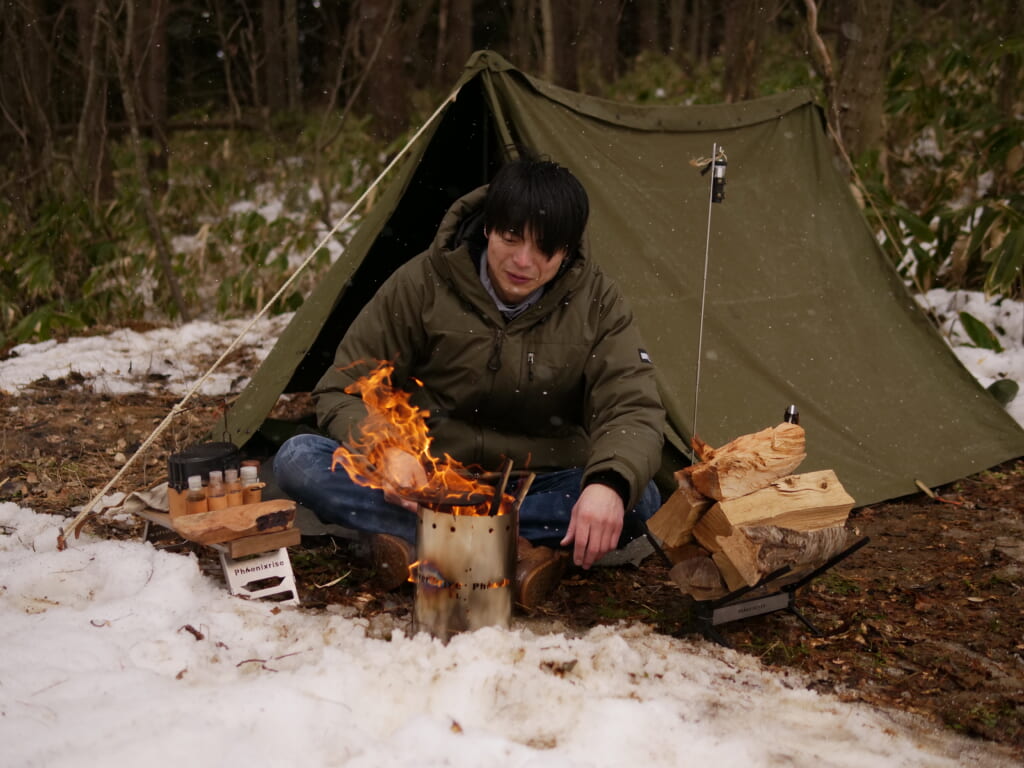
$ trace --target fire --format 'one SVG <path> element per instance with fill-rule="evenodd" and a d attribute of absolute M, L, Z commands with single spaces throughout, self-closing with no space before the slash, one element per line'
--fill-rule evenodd
<path fill-rule="evenodd" d="M 508 578 L 497 579 L 480 582 L 465 583 L 449 581 L 434 564 L 427 561 L 417 560 L 409 565 L 409 582 L 418 583 L 434 589 L 449 589 L 454 591 L 466 588 L 473 590 L 484 590 L 499 589 L 511 585 L 512 581 Z"/>
<path fill-rule="evenodd" d="M 340 464 L 356 484 L 395 492 L 433 507 L 451 506 L 453 514 L 474 515 L 489 515 L 496 491 L 493 486 L 475 479 L 465 466 L 447 454 L 440 460 L 430 452 L 431 439 L 426 422 L 429 412 L 410 403 L 410 393 L 394 387 L 390 381 L 395 366 L 382 361 L 375 369 L 346 388 L 348 394 L 359 394 L 369 413 L 360 425 L 361 436 L 350 436 L 350 448 L 340 445 L 333 454 L 332 471 Z M 425 471 L 428 481 L 419 488 L 394 488 L 380 470 L 385 454 L 396 447 L 417 457 Z M 508 512 L 514 500 L 504 493 L 497 514 Z"/>

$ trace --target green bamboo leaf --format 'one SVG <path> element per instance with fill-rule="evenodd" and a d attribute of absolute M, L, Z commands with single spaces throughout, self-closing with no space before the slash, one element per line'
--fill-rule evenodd
<path fill-rule="evenodd" d="M 932 242 L 935 238 L 935 234 L 926 222 L 921 218 L 907 209 L 897 205 L 896 212 L 900 220 L 913 236 L 913 237 L 922 242 Z"/>
<path fill-rule="evenodd" d="M 1011 294 L 1014 284 L 1020 279 L 1022 267 L 1024 267 L 1024 227 L 1019 227 L 1010 231 L 1001 243 L 983 258 L 991 264 L 986 275 L 985 288 L 986 292 L 991 294 L 996 293 Z"/>
<path fill-rule="evenodd" d="M 959 312 L 959 317 L 964 329 L 974 346 L 1002 353 L 1003 349 L 994 333 L 982 322 L 966 311 Z"/>

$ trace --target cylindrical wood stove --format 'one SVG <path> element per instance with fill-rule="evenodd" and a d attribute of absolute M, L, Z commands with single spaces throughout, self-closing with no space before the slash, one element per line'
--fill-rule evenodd
<path fill-rule="evenodd" d="M 504 494 L 512 463 L 507 462 L 497 487 L 489 494 L 472 493 L 459 499 L 450 496 L 441 501 L 421 499 L 417 535 L 417 561 L 411 569 L 411 578 L 416 584 L 414 617 L 416 631 L 424 631 L 445 641 L 455 634 L 488 626 L 509 628 L 514 594 L 519 508 L 533 480 L 531 473 L 521 481 L 516 499 Z"/>
<path fill-rule="evenodd" d="M 416 585 L 415 606 L 415 628 L 446 641 L 454 634 L 487 626 L 509 627 L 512 609 L 518 532 L 518 511 L 512 508 L 502 514 L 480 516 L 453 513 L 453 507 L 433 509 L 422 506 L 417 535 L 417 562 L 411 572 Z"/>

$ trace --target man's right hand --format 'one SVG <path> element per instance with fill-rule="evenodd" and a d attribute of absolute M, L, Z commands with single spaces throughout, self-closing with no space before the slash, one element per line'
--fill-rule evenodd
<path fill-rule="evenodd" d="M 414 513 L 418 512 L 418 504 L 414 501 L 404 498 L 396 492 L 400 489 L 417 489 L 427 484 L 426 472 L 417 457 L 413 454 L 398 448 L 392 448 L 386 451 L 380 467 L 385 483 L 384 492 L 386 500 L 390 503 L 404 508 Z"/>

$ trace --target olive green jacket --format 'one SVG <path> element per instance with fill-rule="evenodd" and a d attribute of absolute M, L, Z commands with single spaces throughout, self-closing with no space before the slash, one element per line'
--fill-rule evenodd
<path fill-rule="evenodd" d="M 584 484 L 597 473 L 615 472 L 629 483 L 628 509 L 633 507 L 659 465 L 665 417 L 655 383 L 654 368 L 644 351 L 630 311 L 618 289 L 585 254 L 578 254 L 550 284 L 538 302 L 509 322 L 503 318 L 478 277 L 478 264 L 463 238 L 467 218 L 481 207 L 487 188 L 481 188 L 456 201 L 444 217 L 432 246 L 393 273 L 353 322 L 337 351 L 334 367 L 327 371 L 314 390 L 320 427 L 341 443 L 354 433 L 367 412 L 358 396 L 346 394 L 343 389 L 384 359 L 395 365 L 392 384 L 412 393 L 411 402 L 428 411 L 433 456 L 450 455 L 464 464 L 496 471 L 506 456 L 518 467 L 537 471 L 585 467 Z"/>

